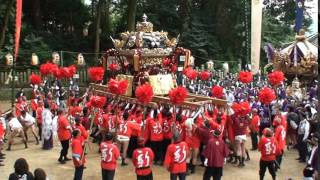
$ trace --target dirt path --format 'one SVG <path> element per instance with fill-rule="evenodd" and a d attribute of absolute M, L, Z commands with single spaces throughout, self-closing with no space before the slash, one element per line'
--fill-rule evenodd
<path fill-rule="evenodd" d="M 5 151 L 3 152 L 6 153 L 5 166 L 0 168 L 0 180 L 5 180 L 8 178 L 9 174 L 13 172 L 13 167 L 15 160 L 21 157 L 26 158 L 29 164 L 32 173 L 35 169 L 39 167 L 43 168 L 47 173 L 50 180 L 69 180 L 73 179 L 74 168 L 71 161 L 64 165 L 60 165 L 57 160 L 60 152 L 60 143 L 55 139 L 55 147 L 49 151 L 42 150 L 40 145 L 36 146 L 31 133 L 29 136 L 29 148 L 24 150 L 24 146 L 19 138 L 16 139 L 11 152 Z M 246 166 L 243 168 L 238 168 L 234 165 L 228 164 L 224 167 L 224 175 L 222 179 L 229 180 L 255 180 L 259 179 L 258 173 L 259 167 L 259 160 L 260 154 L 256 151 L 250 153 L 251 157 L 251 161 L 246 162 Z M 295 159 L 297 156 L 297 152 L 292 150 L 293 151 L 286 151 L 284 156 L 281 170 L 277 173 L 277 179 L 284 180 L 289 177 L 293 178 L 294 180 L 298 180 L 302 179 L 302 171 L 304 167 L 304 164 L 298 163 Z M 101 179 L 100 158 L 96 144 L 92 144 L 91 149 L 87 157 L 86 169 L 84 171 L 83 180 L 97 180 Z M 131 161 L 128 166 L 124 167 L 118 166 L 116 173 L 115 180 L 135 180 L 136 176 Z M 169 179 L 169 174 L 165 168 L 158 166 L 153 166 L 153 172 L 154 180 L 165 180 Z M 196 170 L 196 174 L 187 177 L 187 179 L 202 180 L 203 168 L 197 165 Z M 2 111 L 6 110 L 10 108 L 10 102 L 6 102 L 0 101 L 0 107 Z M 267 171 L 265 179 L 270 180 L 271 178 Z M 71 154 L 69 150 L 69 158 Z M 6 143 L 5 148 L 8 147 Z M 249 145 L 250 142 L 246 143 Z"/>
<path fill-rule="evenodd" d="M 14 161 L 20 157 L 26 158 L 30 166 L 31 171 L 39 167 L 43 168 L 47 173 L 50 179 L 51 180 L 69 180 L 73 178 L 74 169 L 71 161 L 64 165 L 60 165 L 57 160 L 60 150 L 60 145 L 56 141 L 54 149 L 47 151 L 42 150 L 40 145 L 36 146 L 31 136 L 29 136 L 30 140 L 28 149 L 25 149 L 19 138 L 16 140 L 16 144 L 13 145 L 13 150 L 9 152 L 7 151 L 3 151 L 7 154 L 7 158 L 5 161 L 5 166 L 0 168 L 0 180 L 5 180 L 13 170 Z M 243 168 L 238 168 L 232 165 L 228 164 L 225 166 L 223 179 L 230 180 L 255 180 L 259 179 L 258 175 L 259 163 L 258 165 L 259 154 L 256 150 L 255 152 L 250 152 L 251 156 L 251 161 L 246 162 L 246 166 Z M 296 161 L 297 152 L 292 150 L 285 152 L 282 168 L 278 174 L 278 178 L 276 179 L 284 180 L 289 177 L 297 180 L 302 178 L 302 170 L 304 165 Z M 100 160 L 99 154 L 97 152 L 97 145 L 93 144 L 91 150 L 87 156 L 87 162 L 85 171 L 84 172 L 84 180 L 96 180 L 101 179 Z M 124 167 L 118 166 L 116 173 L 116 180 L 132 180 L 136 179 L 132 164 L 130 161 L 129 166 Z M 154 180 L 164 180 L 169 179 L 169 174 L 163 167 L 155 166 L 153 168 Z M 196 174 L 187 177 L 187 179 L 191 179 L 198 180 L 202 179 L 203 169 L 202 167 L 197 166 L 197 170 Z M 265 179 L 272 179 L 268 172 Z M 71 153 L 69 151 L 69 157 L 71 157 Z"/>

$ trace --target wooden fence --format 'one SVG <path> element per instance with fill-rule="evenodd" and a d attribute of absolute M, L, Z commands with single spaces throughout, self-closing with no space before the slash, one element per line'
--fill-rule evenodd
<path fill-rule="evenodd" d="M 29 86 L 29 77 L 32 73 L 37 74 L 39 74 L 39 70 L 38 68 L 17 66 L 15 69 L 15 87 L 24 87 Z M 11 85 L 11 78 L 12 67 L 2 67 L 4 66 L 0 67 L 0 87 L 10 87 Z M 76 75 L 77 73 L 78 78 L 74 78 L 74 82 L 75 80 L 79 85 L 80 86 L 84 86 L 88 85 L 88 80 L 87 67 L 79 67 L 78 66 Z M 63 80 L 62 83 L 68 85 L 67 80 Z"/>

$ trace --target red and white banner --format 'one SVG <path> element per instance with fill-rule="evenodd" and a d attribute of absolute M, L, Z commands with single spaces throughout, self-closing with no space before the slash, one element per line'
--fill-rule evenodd
<path fill-rule="evenodd" d="M 22 10 L 22 0 L 16 0 L 16 18 L 15 35 L 14 58 L 15 62 L 16 61 L 18 54 L 20 38 L 21 26 Z"/>

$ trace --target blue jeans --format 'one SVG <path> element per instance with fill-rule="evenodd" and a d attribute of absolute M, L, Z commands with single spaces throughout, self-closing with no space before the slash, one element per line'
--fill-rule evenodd
<path fill-rule="evenodd" d="M 84 166 L 82 165 L 83 166 L 75 167 L 75 169 L 74 180 L 82 180 L 83 170 L 84 170 Z"/>

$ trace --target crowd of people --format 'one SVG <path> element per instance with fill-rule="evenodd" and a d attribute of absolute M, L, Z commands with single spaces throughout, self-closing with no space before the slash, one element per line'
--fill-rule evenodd
<path fill-rule="evenodd" d="M 298 161 L 306 164 L 303 174 L 311 178 L 317 176 L 318 166 L 318 141 L 320 134 L 317 130 L 319 124 L 317 118 L 318 101 L 316 97 L 317 83 L 313 83 L 307 90 L 307 95 L 301 100 L 288 96 L 285 90 L 285 82 L 277 91 L 277 99 L 269 105 L 262 104 L 257 96 L 260 88 L 267 85 L 266 79 L 258 77 L 255 82 L 245 86 L 235 77 L 228 76 L 213 83 L 224 87 L 224 94 L 223 98 L 227 100 L 227 106 L 208 105 L 198 110 L 192 110 L 180 108 L 173 109 L 169 104 L 159 104 L 154 107 L 145 108 L 139 104 L 108 97 L 106 102 L 100 109 L 92 106 L 91 97 L 95 94 L 89 87 L 84 94 L 80 95 L 79 88 L 72 85 L 68 90 L 64 89 L 58 81 L 52 83 L 46 82 L 42 87 L 35 86 L 29 102 L 22 90 L 17 95 L 17 100 L 14 111 L 1 118 L 0 133 L 0 166 L 4 165 L 5 154 L 1 151 L 7 141 L 7 150 L 11 151 L 15 136 L 21 136 L 26 149 L 28 146 L 28 131 L 32 131 L 36 144 L 40 144 L 45 151 L 53 148 L 53 139 L 56 135 L 61 143 L 61 151 L 58 160 L 62 165 L 71 159 L 75 167 L 74 180 L 82 179 L 86 160 L 87 148 L 86 144 L 91 140 L 99 145 L 99 151 L 101 158 L 102 179 L 107 180 L 114 179 L 117 162 L 121 158 L 121 166 L 127 166 L 130 158 L 135 168 L 138 180 L 148 180 L 153 179 L 152 166 L 165 166 L 170 173 L 170 179 L 176 179 L 185 180 L 186 176 L 195 173 L 199 158 L 205 169 L 202 179 L 207 180 L 212 177 L 216 180 L 221 179 L 223 172 L 223 166 L 227 163 L 233 164 L 240 168 L 245 167 L 246 161 L 250 161 L 250 150 L 246 148 L 247 137 L 251 137 L 251 151 L 259 150 L 261 153 L 259 177 L 263 180 L 267 167 L 273 179 L 276 179 L 276 172 L 280 169 L 284 152 L 295 148 L 299 151 Z M 211 96 L 211 90 L 202 82 L 190 82 L 185 85 L 191 92 Z M 27 175 L 29 180 L 33 178 L 24 159 L 18 159 L 15 165 L 15 172 L 9 177 Z M 235 112 L 232 108 L 234 102 L 241 103 L 248 103 L 251 112 L 244 114 Z M 71 146 L 72 156 L 68 156 L 69 146 Z"/>

